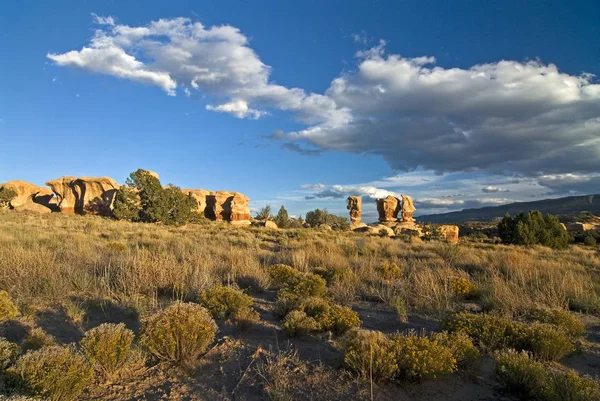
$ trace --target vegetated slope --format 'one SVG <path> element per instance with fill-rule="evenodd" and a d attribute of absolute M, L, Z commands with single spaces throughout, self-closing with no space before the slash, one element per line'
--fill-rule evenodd
<path fill-rule="evenodd" d="M 517 202 L 499 206 L 468 209 L 460 211 L 438 214 L 424 215 L 417 218 L 419 222 L 440 223 L 456 223 L 470 221 L 488 221 L 498 217 L 501 217 L 508 213 L 512 215 L 522 212 L 526 212 L 532 210 L 538 210 L 544 213 L 550 213 L 555 215 L 576 214 L 582 212 L 589 212 L 595 214 L 600 214 L 600 194 L 595 195 L 573 196 L 554 199 L 550 199 L 528 202 Z"/>

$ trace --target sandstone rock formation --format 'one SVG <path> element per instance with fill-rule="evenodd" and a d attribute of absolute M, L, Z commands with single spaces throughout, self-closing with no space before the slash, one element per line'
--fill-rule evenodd
<path fill-rule="evenodd" d="M 349 211 L 350 216 L 351 224 L 355 225 L 361 221 L 362 203 L 362 198 L 358 196 L 351 196 L 347 198 L 347 208 L 350 212 Z"/>
<path fill-rule="evenodd" d="M 440 231 L 440 235 L 442 240 L 448 243 L 458 244 L 459 242 L 459 228 L 458 226 L 450 225 L 440 225 L 439 227 Z"/>
<path fill-rule="evenodd" d="M 193 197 L 197 201 L 197 206 L 196 213 L 203 215 L 205 212 L 207 204 L 207 196 L 214 195 L 212 191 L 201 189 L 182 189 L 182 192 Z"/>
<path fill-rule="evenodd" d="M 249 198 L 242 194 L 237 192 L 218 191 L 206 196 L 206 201 L 205 216 L 212 220 L 223 220 L 238 224 L 250 224 L 250 213 L 248 205 Z"/>
<path fill-rule="evenodd" d="M 112 206 L 116 192 L 121 186 L 112 179 L 107 177 L 74 177 L 66 176 L 58 179 L 49 181 L 46 183 L 56 195 L 60 212 L 68 214 L 76 213 L 83 214 L 91 214 L 110 215 L 112 212 Z"/>
<path fill-rule="evenodd" d="M 390 195 L 385 198 L 379 199 L 376 200 L 378 213 L 379 213 L 379 222 L 385 223 L 386 222 L 396 222 L 398 218 L 398 214 L 400 210 L 400 200 Z"/>
<path fill-rule="evenodd" d="M 583 233 L 587 231 L 592 231 L 598 229 L 598 226 L 595 224 L 586 223 L 578 222 L 571 222 L 566 224 L 566 227 L 567 231 L 577 233 Z"/>
<path fill-rule="evenodd" d="M 401 194 L 402 202 L 401 209 L 401 213 L 402 221 L 405 222 L 414 222 L 415 220 L 413 217 L 413 213 L 416 209 L 413 203 L 413 202 L 412 198 L 403 194 Z"/>
<path fill-rule="evenodd" d="M 365 233 L 370 235 L 387 236 L 394 236 L 394 230 L 390 227 L 386 225 L 382 224 L 378 224 L 370 226 L 364 226 L 353 229 L 354 232 Z"/>
<path fill-rule="evenodd" d="M 18 195 L 10 201 L 10 207 L 14 209 L 25 207 L 29 204 L 33 203 L 37 203 L 46 207 L 50 213 L 50 205 L 53 194 L 51 190 L 47 188 L 38 186 L 25 181 L 17 180 L 13 180 L 0 185 L 0 187 L 3 187 L 11 189 Z M 42 211 L 38 207 L 37 210 Z"/>

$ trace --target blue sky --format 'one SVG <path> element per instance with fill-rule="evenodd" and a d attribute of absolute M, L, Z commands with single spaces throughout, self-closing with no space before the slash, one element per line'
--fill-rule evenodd
<path fill-rule="evenodd" d="M 38 184 L 63 175 L 109 176 L 122 183 L 129 172 L 141 167 L 159 172 L 162 181 L 190 188 L 237 190 L 251 197 L 253 209 L 269 203 L 275 208 L 284 203 L 291 214 L 301 214 L 320 206 L 345 215 L 345 196 L 363 194 L 367 218 L 374 216 L 373 199 L 391 193 L 412 195 L 421 214 L 573 194 L 600 192 L 600 87 L 595 75 L 600 74 L 600 5 L 590 2 L 534 1 L 413 1 L 291 1 L 175 1 L 145 1 L 143 8 L 133 2 L 107 1 L 6 2 L 0 9 L 0 182 L 18 178 Z"/>

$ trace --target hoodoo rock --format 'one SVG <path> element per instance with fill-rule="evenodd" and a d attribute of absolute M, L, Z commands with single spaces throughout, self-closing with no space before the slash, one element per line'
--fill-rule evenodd
<path fill-rule="evenodd" d="M 212 191 L 201 189 L 181 189 L 186 195 L 190 195 L 197 202 L 197 206 L 196 213 L 203 215 L 205 211 L 207 204 L 207 196 L 214 195 Z"/>
<path fill-rule="evenodd" d="M 116 192 L 121 186 L 112 179 L 107 177 L 63 177 L 58 179 L 50 181 L 46 183 L 56 195 L 58 200 L 58 206 L 62 213 L 70 214 L 74 213 L 108 215 L 112 214 L 112 206 Z"/>
<path fill-rule="evenodd" d="M 224 220 L 239 224 L 250 224 L 250 213 L 248 205 L 249 198 L 242 194 L 237 192 L 218 191 L 212 194 L 206 196 L 206 202 L 205 215 L 208 219 L 215 220 Z"/>
<path fill-rule="evenodd" d="M 402 221 L 405 222 L 414 222 L 413 214 L 416 209 L 413 203 L 413 201 L 411 197 L 401 194 L 402 202 L 401 209 L 401 213 Z"/>
<path fill-rule="evenodd" d="M 376 200 L 378 213 L 379 213 L 379 221 L 383 223 L 386 222 L 396 222 L 398 218 L 398 214 L 400 210 L 400 202 L 398 198 L 397 198 L 390 195 L 385 198 L 378 199 Z"/>
<path fill-rule="evenodd" d="M 458 226 L 450 225 L 440 225 L 439 227 L 441 240 L 446 242 L 455 244 L 459 243 L 459 228 Z"/>
<path fill-rule="evenodd" d="M 347 208 L 349 211 L 351 223 L 355 225 L 361 222 L 362 203 L 362 198 L 358 196 L 351 196 L 347 198 Z"/>

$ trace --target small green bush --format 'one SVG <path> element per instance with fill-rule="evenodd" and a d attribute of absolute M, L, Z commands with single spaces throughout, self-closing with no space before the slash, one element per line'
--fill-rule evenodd
<path fill-rule="evenodd" d="M 147 348 L 150 353 L 160 360 L 176 364 L 183 365 L 194 362 L 206 349 L 213 340 L 217 330 L 216 324 L 208 311 L 200 305 L 189 303 L 175 303 L 166 309 L 155 313 L 146 319 L 141 326 L 140 342 Z"/>
<path fill-rule="evenodd" d="M 546 369 L 542 363 L 534 360 L 527 352 L 518 352 L 512 349 L 498 352 L 494 355 L 496 362 L 495 371 L 497 376 L 506 389 L 519 396 L 528 399 L 541 399 L 548 400 L 540 397 L 548 394 L 548 386 Z"/>
<path fill-rule="evenodd" d="M 33 327 L 29 332 L 23 341 L 21 345 L 23 351 L 36 350 L 41 349 L 45 347 L 56 345 L 56 342 L 54 338 L 39 327 Z"/>
<path fill-rule="evenodd" d="M 246 308 L 234 312 L 229 319 L 231 323 L 235 325 L 239 330 L 244 331 L 248 329 L 259 321 L 260 319 L 259 313 L 254 310 L 250 308 Z"/>
<path fill-rule="evenodd" d="M 397 317 L 400 322 L 408 322 L 408 313 L 406 305 L 404 299 L 398 296 L 391 296 L 387 301 L 388 306 L 395 312 Z"/>
<path fill-rule="evenodd" d="M 570 241 L 570 237 L 556 217 L 549 214 L 544 215 L 539 211 L 534 210 L 525 214 L 521 213 L 512 218 L 508 213 L 498 225 L 499 235 L 503 243 L 529 246 L 538 244 L 556 249 L 566 249 Z"/>
<path fill-rule="evenodd" d="M 399 376 L 405 379 L 418 381 L 423 379 L 436 378 L 441 375 L 452 373 L 457 370 L 457 363 L 450 349 L 435 341 L 433 341 L 426 337 L 418 335 L 413 332 L 406 336 L 400 335 L 394 335 L 391 340 L 398 367 Z"/>
<path fill-rule="evenodd" d="M 231 318 L 235 313 L 245 309 L 249 309 L 253 304 L 253 299 L 248 295 L 238 290 L 228 287 L 218 286 L 204 292 L 200 298 L 200 304 L 206 308 L 210 312 L 214 319 L 218 319 L 225 320 Z"/>
<path fill-rule="evenodd" d="M 467 299 L 471 299 L 476 298 L 479 294 L 479 290 L 475 283 L 470 280 L 466 278 L 460 277 L 453 277 L 450 282 L 452 289 L 455 295 L 460 298 Z"/>
<path fill-rule="evenodd" d="M 580 377 L 573 371 L 557 371 L 532 358 L 527 352 L 518 352 L 514 350 L 506 350 L 495 353 L 496 366 L 495 371 L 500 381 L 507 389 L 525 399 L 531 399 L 547 401 L 583 401 L 600 400 L 600 386 L 593 380 Z"/>
<path fill-rule="evenodd" d="M 579 337 L 584 334 L 585 327 L 580 320 L 568 311 L 560 310 L 532 309 L 525 312 L 525 320 L 532 322 L 537 322 L 550 324 L 555 326 L 569 336 L 573 338 Z"/>
<path fill-rule="evenodd" d="M 457 363 L 458 367 L 465 368 L 473 365 L 480 357 L 480 353 L 473 343 L 470 337 L 465 333 L 461 332 L 449 333 L 445 331 L 438 333 L 432 333 L 431 340 L 436 342 L 449 349 Z"/>
<path fill-rule="evenodd" d="M 19 314 L 18 308 L 16 306 L 11 300 L 8 295 L 7 291 L 2 290 L 0 293 L 0 322 L 16 318 Z"/>
<path fill-rule="evenodd" d="M 516 343 L 513 345 L 521 345 L 517 348 L 531 351 L 538 359 L 556 361 L 576 350 L 571 341 L 565 335 L 558 331 L 551 325 L 547 325 L 538 323 L 534 323 L 525 329 L 522 336 L 517 341 L 522 341 L 522 344 Z"/>
<path fill-rule="evenodd" d="M 342 335 L 351 329 L 360 327 L 361 323 L 362 323 L 357 313 L 348 307 L 332 304 L 325 318 L 326 320 L 321 324 L 323 330 L 330 331 L 337 336 Z"/>
<path fill-rule="evenodd" d="M 10 342 L 4 338 L 0 337 L 0 373 L 5 370 L 11 365 L 13 364 L 19 355 L 20 349 L 18 345 L 14 343 Z"/>
<path fill-rule="evenodd" d="M 8 370 L 21 379 L 29 391 L 52 401 L 67 401 L 76 400 L 81 392 L 93 381 L 93 371 L 82 355 L 78 353 L 74 347 L 51 346 L 37 351 L 29 352 L 17 360 L 16 364 Z"/>
<path fill-rule="evenodd" d="M 310 297 L 321 297 L 325 296 L 327 292 L 326 281 L 321 277 L 312 273 L 305 273 L 293 277 L 280 291 L 281 294 L 288 294 L 303 299 Z"/>
<path fill-rule="evenodd" d="M 131 354 L 131 346 L 134 339 L 134 334 L 131 330 L 127 329 L 123 323 L 117 324 L 111 324 L 107 323 L 101 325 L 86 332 L 80 343 L 83 353 L 95 369 L 106 377 L 116 373 L 126 365 L 130 358 Z"/>
<path fill-rule="evenodd" d="M 275 288 L 280 288 L 289 283 L 297 277 L 300 273 L 299 271 L 290 266 L 282 264 L 275 264 L 277 265 L 272 265 L 267 268 L 269 274 L 271 279 L 271 285 Z"/>
<path fill-rule="evenodd" d="M 397 374 L 398 368 L 395 354 L 391 342 L 382 332 L 358 329 L 350 331 L 345 339 L 344 348 L 344 361 L 345 365 L 365 379 L 371 379 L 374 381 L 379 381 L 393 378 Z"/>
<path fill-rule="evenodd" d="M 398 279 L 402 276 L 403 272 L 402 268 L 395 263 L 389 261 L 385 261 L 375 267 L 375 270 L 386 280 L 393 280 Z"/>
<path fill-rule="evenodd" d="M 592 247 L 594 247 L 597 245 L 597 241 L 594 237 L 593 235 L 589 234 L 585 236 L 583 241 L 584 245 Z"/>
<path fill-rule="evenodd" d="M 319 330 L 319 325 L 315 319 L 307 315 L 305 312 L 297 310 L 292 310 L 284 319 L 282 325 L 282 329 L 288 336 L 293 337 L 297 337 L 308 334 L 315 331 Z"/>

